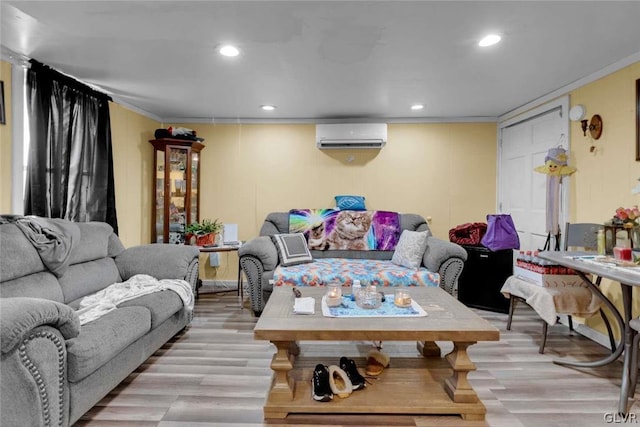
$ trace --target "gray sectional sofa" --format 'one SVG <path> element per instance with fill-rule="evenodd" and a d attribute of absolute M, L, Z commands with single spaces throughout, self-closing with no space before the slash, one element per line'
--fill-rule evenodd
<path fill-rule="evenodd" d="M 261 228 L 259 236 L 247 242 L 239 249 L 240 265 L 248 280 L 251 308 L 257 316 L 261 313 L 272 291 L 272 285 L 269 281 L 273 279 L 275 269 L 279 264 L 278 252 L 270 237 L 275 234 L 289 233 L 289 212 L 273 212 L 267 216 Z M 440 273 L 440 286 L 453 295 L 457 295 L 457 281 L 467 258 L 467 252 L 459 245 L 430 236 L 428 240 L 428 245 L 423 257 L 423 266 L 430 271 Z M 313 258 L 344 258 L 390 260 L 394 251 L 325 250 L 310 250 Z M 400 226 L 401 230 L 420 231 L 430 231 L 427 223 L 421 215 L 405 213 L 400 215 Z"/>
<path fill-rule="evenodd" d="M 51 246 L 43 249 L 31 240 L 15 222 L 7 223 L 0 218 L 0 426 L 66 426 L 72 424 L 124 379 L 160 347 L 189 324 L 192 318 L 192 308 L 185 306 L 184 299 L 171 290 L 147 294 L 125 302 L 96 320 L 81 326 L 76 309 L 82 297 L 95 293 L 114 283 L 126 281 L 135 275 L 144 274 L 159 279 L 184 279 L 195 294 L 198 277 L 198 249 L 186 246 L 154 244 L 138 246 L 125 249 L 109 225 L 97 222 L 79 223 L 57 220 L 52 227 L 58 233 L 69 233 Z M 64 256 L 52 257 L 50 252 L 70 244 Z M 188 292 L 189 287 L 180 282 Z"/>

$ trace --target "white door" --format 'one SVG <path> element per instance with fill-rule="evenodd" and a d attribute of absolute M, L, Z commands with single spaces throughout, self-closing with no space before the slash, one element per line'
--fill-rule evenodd
<path fill-rule="evenodd" d="M 511 120 L 499 123 L 498 184 L 498 212 L 511 214 L 520 238 L 521 250 L 535 250 L 543 248 L 547 239 L 546 222 L 546 175 L 535 171 L 534 168 L 544 164 L 547 151 L 551 148 L 561 146 L 569 153 L 568 122 L 568 98 L 565 97 L 559 101 L 545 105 Z M 559 224 L 562 231 L 568 215 L 568 177 L 564 177 L 561 189 Z M 555 239 L 551 239 L 551 250 L 555 245 Z"/>

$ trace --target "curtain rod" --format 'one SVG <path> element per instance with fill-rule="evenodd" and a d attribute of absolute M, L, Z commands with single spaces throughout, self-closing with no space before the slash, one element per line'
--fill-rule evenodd
<path fill-rule="evenodd" d="M 66 85 L 74 89 L 89 93 L 91 95 L 106 101 L 112 101 L 112 97 L 78 80 L 34 59 L 29 60 L 31 70 L 37 73 L 44 73 L 49 75 L 53 79 L 57 80 Z"/>

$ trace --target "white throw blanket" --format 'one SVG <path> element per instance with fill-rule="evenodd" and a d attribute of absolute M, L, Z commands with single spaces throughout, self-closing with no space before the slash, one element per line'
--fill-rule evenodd
<path fill-rule="evenodd" d="M 151 276 L 142 274 L 138 274 L 133 276 L 125 282 L 113 284 L 94 294 L 87 296 L 80 301 L 80 309 L 76 312 L 79 316 L 81 325 L 91 322 L 116 309 L 117 305 L 140 296 L 160 291 L 171 290 L 175 292 L 179 295 L 188 311 L 191 312 L 194 306 L 194 297 L 192 289 L 188 282 L 178 279 L 166 279 L 158 280 Z"/>

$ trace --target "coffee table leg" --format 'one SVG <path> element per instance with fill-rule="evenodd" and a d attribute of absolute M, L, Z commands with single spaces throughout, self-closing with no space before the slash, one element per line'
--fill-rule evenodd
<path fill-rule="evenodd" d="M 285 341 L 271 341 L 276 346 L 277 350 L 272 359 L 271 368 L 275 373 L 275 377 L 269 395 L 269 400 L 274 401 L 289 401 L 293 400 L 295 383 L 294 379 L 289 376 L 289 371 L 293 370 L 293 363 L 295 356 L 291 351 L 292 348 L 298 348 L 295 342 Z"/>
<path fill-rule="evenodd" d="M 447 354 L 445 357 L 453 369 L 453 375 L 445 380 L 445 390 L 453 401 L 459 403 L 474 403 L 478 401 L 478 397 L 468 381 L 467 376 L 468 372 L 477 369 L 470 359 L 467 352 L 467 347 L 476 343 L 474 342 L 454 342 L 454 348 L 451 353 Z"/>
<path fill-rule="evenodd" d="M 441 357 L 441 350 L 439 346 L 433 341 L 417 341 L 417 349 L 420 354 L 425 357 Z"/>

